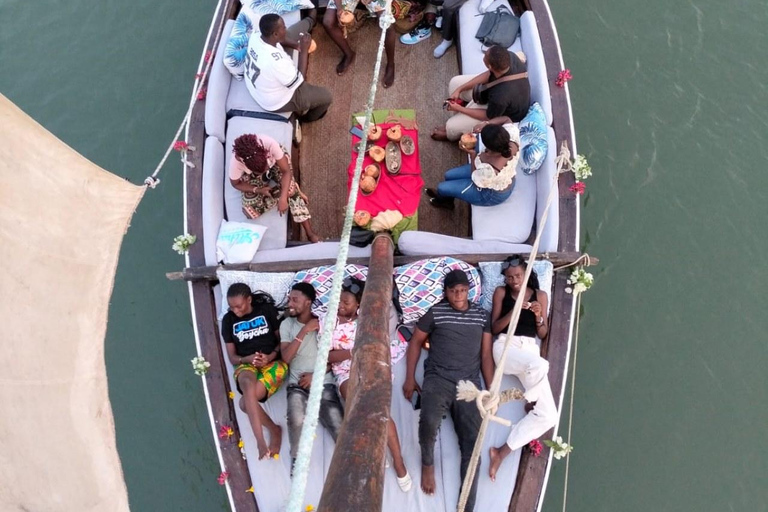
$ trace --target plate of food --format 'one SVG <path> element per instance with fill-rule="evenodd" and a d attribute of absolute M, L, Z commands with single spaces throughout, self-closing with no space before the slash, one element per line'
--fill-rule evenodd
<path fill-rule="evenodd" d="M 401 170 L 402 155 L 399 144 L 393 141 L 387 143 L 385 150 L 386 168 L 392 174 L 398 174 Z"/>
<path fill-rule="evenodd" d="M 415 151 L 415 145 L 414 141 L 411 137 L 407 135 L 403 135 L 401 139 L 399 144 L 401 150 L 404 155 L 408 156 L 412 155 Z"/>
<path fill-rule="evenodd" d="M 377 188 L 381 173 L 381 169 L 377 162 L 366 166 L 363 170 L 360 183 L 360 189 L 362 194 L 366 196 L 372 194 L 375 190 Z"/>

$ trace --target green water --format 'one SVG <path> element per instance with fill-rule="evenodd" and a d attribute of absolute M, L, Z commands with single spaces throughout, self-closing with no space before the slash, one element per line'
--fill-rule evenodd
<path fill-rule="evenodd" d="M 768 72 L 764 64 L 768 51 L 768 5 L 762 0 L 680 2 L 556 1 L 552 4 L 567 65 L 574 76 L 571 87 L 579 150 L 588 156 L 593 169 L 582 211 L 584 248 L 601 259 L 594 288 L 584 296 L 579 351 L 568 505 L 570 511 L 768 511 L 766 437 L 768 389 L 766 343 L 767 200 Z M 0 1 L 0 91 L 71 146 L 101 166 L 138 184 L 154 167 L 186 109 L 192 82 L 215 2 L 19 1 Z M 106 356 L 118 445 L 133 511 L 226 510 L 226 495 L 216 482 L 218 467 L 199 379 L 192 374 L 188 360 L 195 354 L 186 285 L 165 280 L 164 273 L 182 267 L 183 260 L 169 249 L 173 237 L 182 232 L 181 167 L 173 161 L 163 170 L 161 186 L 146 194 L 124 243 L 110 311 Z M 552 473 L 544 511 L 560 511 L 565 463 L 560 461 Z"/>

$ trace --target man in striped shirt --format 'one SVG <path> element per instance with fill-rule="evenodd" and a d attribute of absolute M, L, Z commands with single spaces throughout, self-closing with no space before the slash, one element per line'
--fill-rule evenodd
<path fill-rule="evenodd" d="M 490 316 L 486 311 L 468 301 L 469 283 L 467 275 L 462 270 L 454 270 L 445 275 L 444 286 L 445 300 L 432 307 L 418 322 L 408 346 L 406 380 L 403 386 L 405 397 L 410 400 L 415 390 L 421 393 L 421 411 L 419 427 L 419 439 L 422 455 L 422 490 L 431 496 L 435 491 L 434 448 L 438 429 L 444 416 L 450 413 L 458 437 L 461 456 L 461 478 L 464 479 L 482 420 L 475 403 L 456 400 L 456 385 L 461 380 L 469 380 L 479 387 L 481 371 L 487 388 L 491 384 L 494 370 Z M 415 380 L 415 371 L 422 348 L 428 337 L 430 345 L 429 354 L 424 364 L 424 380 L 421 390 Z M 474 508 L 478 481 L 476 474 L 465 510 L 471 512 Z"/>

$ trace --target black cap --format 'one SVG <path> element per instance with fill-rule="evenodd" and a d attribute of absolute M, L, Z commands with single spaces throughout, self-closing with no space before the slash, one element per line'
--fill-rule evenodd
<path fill-rule="evenodd" d="M 444 288 L 451 288 L 457 285 L 465 285 L 469 286 L 469 280 L 465 272 L 458 269 L 454 269 L 449 272 L 445 275 L 444 282 Z"/>

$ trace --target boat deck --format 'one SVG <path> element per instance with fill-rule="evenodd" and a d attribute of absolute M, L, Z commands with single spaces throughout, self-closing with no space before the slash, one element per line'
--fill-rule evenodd
<path fill-rule="evenodd" d="M 369 19 L 356 31 L 349 35 L 350 44 L 357 53 L 356 62 L 341 78 L 334 71 L 342 54 L 321 26 L 316 27 L 312 34 L 319 48 L 309 58 L 308 79 L 311 83 L 329 88 L 334 93 L 334 102 L 325 118 L 317 122 L 302 126 L 303 140 L 300 147 L 300 184 L 309 197 L 314 229 L 325 238 L 339 239 L 343 223 L 343 211 L 347 201 L 346 170 L 350 160 L 350 115 L 364 110 L 372 77 L 380 31 L 375 20 Z M 396 82 L 391 88 L 385 90 L 380 81 L 376 97 L 376 109 L 412 109 L 416 111 L 423 178 L 426 186 L 435 186 L 446 170 L 466 162 L 456 144 L 434 141 L 429 137 L 433 128 L 445 123 L 450 114 L 440 108 L 440 100 L 447 97 L 447 83 L 458 71 L 455 46 L 440 60 L 433 58 L 432 51 L 440 38 L 434 30 L 432 38 L 417 45 L 407 46 L 397 42 L 396 53 Z M 430 207 L 423 194 L 419 210 L 419 229 L 456 236 L 469 236 L 468 205 L 458 201 L 455 210 L 451 212 Z M 381 71 L 383 77 L 385 56 Z"/>

